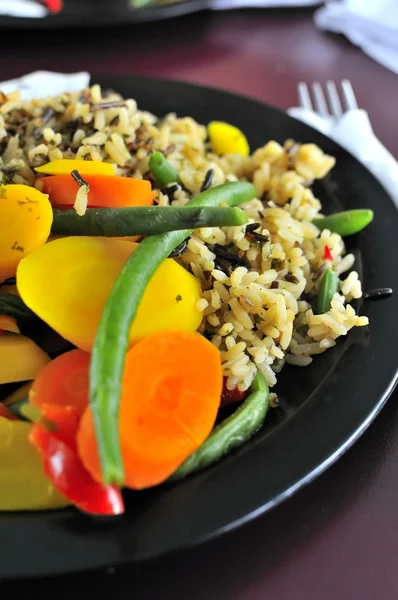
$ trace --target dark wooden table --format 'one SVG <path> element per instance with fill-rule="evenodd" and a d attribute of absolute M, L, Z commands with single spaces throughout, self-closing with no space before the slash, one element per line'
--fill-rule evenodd
<path fill-rule="evenodd" d="M 93 576 L 76 576 L 27 584 L 23 591 L 39 593 L 41 598 L 83 598 L 87 593 L 93 598 L 119 600 L 134 598 L 142 600 L 261 600 L 265 598 L 283 600 L 395 600 L 398 596 L 398 395 L 396 391 L 383 411 L 356 445 L 321 477 L 276 509 L 246 526 L 202 547 L 160 560 Z M 194 81 L 235 90 L 285 108 L 296 104 L 296 82 L 348 78 L 352 81 L 361 106 L 367 109 L 377 134 L 386 146 L 398 157 L 398 121 L 396 117 L 398 78 L 368 58 L 344 39 L 317 31 L 312 25 L 312 11 L 273 11 L 258 10 L 215 14 L 205 13 L 158 23 L 104 30 L 39 33 L 0 33 L 0 79 L 15 77 L 36 69 L 144 74 Z M 3 594 L 18 591 L 18 585 L 0 587 Z"/>

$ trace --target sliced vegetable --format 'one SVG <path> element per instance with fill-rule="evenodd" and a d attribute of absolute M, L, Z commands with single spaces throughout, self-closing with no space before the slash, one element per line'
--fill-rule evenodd
<path fill-rule="evenodd" d="M 124 478 L 118 431 L 119 400 L 121 393 L 121 383 L 126 351 L 128 346 L 131 324 L 135 327 L 144 294 L 150 288 L 154 274 L 167 256 L 191 234 L 192 230 L 178 231 L 146 237 L 126 263 L 114 284 L 107 300 L 97 332 L 91 361 L 90 382 L 90 401 L 99 448 L 103 476 L 105 482 L 123 483 Z M 224 203 L 230 206 L 234 206 L 256 197 L 256 190 L 252 184 L 245 182 L 233 182 L 212 188 L 189 202 L 188 206 L 217 206 Z"/>
<path fill-rule="evenodd" d="M 114 283 L 131 254 L 140 246 L 131 242 L 99 237 L 66 237 L 47 244 L 24 259 L 18 268 L 17 283 L 22 299 L 38 316 L 64 338 L 85 351 L 91 350 L 105 304 Z M 201 321 L 202 313 L 195 307 L 201 296 L 200 286 L 196 278 L 172 259 L 165 259 L 160 265 L 146 289 L 134 323 L 125 331 L 131 343 L 153 332 L 170 329 L 184 329 L 195 332 Z M 49 277 L 51 278 L 51 293 L 47 293 Z M 124 310 L 122 303 L 117 312 Z M 138 272 L 133 275 L 134 280 L 138 277 Z"/>
<path fill-rule="evenodd" d="M 230 154 L 240 154 L 244 157 L 248 156 L 250 151 L 247 139 L 241 130 L 230 124 L 218 121 L 213 121 L 208 124 L 208 132 L 211 146 L 217 154 L 223 155 Z"/>
<path fill-rule="evenodd" d="M 16 319 L 16 321 L 22 322 L 26 322 L 31 321 L 37 319 L 37 317 L 24 303 L 20 297 L 14 294 L 10 293 L 0 294 L 0 314 L 10 316 Z"/>
<path fill-rule="evenodd" d="M 89 189 L 87 197 L 88 201 L 88 207 L 103 207 L 144 206 L 153 204 L 151 184 L 148 180 L 135 179 L 127 177 L 87 174 L 84 178 L 88 185 Z M 38 179 L 42 184 L 43 192 L 49 195 L 51 204 L 56 207 L 69 207 L 74 206 L 79 189 L 82 189 L 72 176 L 70 175 L 56 175 Z"/>
<path fill-rule="evenodd" d="M 125 485 L 136 490 L 159 484 L 171 475 L 182 461 L 204 442 L 213 427 L 219 406 L 222 388 L 222 370 L 219 350 L 200 334 L 178 331 L 168 331 L 146 337 L 131 348 L 127 354 L 123 377 L 119 424 L 119 429 L 125 472 Z M 79 452 L 84 464 L 97 480 L 102 479 L 92 412 L 89 408 L 82 419 L 78 435 Z"/>
<path fill-rule="evenodd" d="M 248 393 L 247 391 L 240 391 L 237 387 L 231 390 L 227 388 L 226 383 L 227 378 L 224 377 L 223 387 L 221 399 L 221 408 L 228 405 L 242 402 L 244 400 Z"/>
<path fill-rule="evenodd" d="M 250 394 L 239 408 L 230 416 L 218 425 L 214 429 L 206 441 L 191 455 L 185 461 L 172 476 L 170 480 L 179 480 L 197 471 L 202 469 L 219 460 L 233 449 L 239 447 L 254 435 L 262 425 L 269 407 L 269 393 L 268 386 L 263 375 L 258 370 L 250 390 Z"/>
<path fill-rule="evenodd" d="M 44 471 L 59 492 L 77 507 L 86 513 L 101 515 L 118 515 L 124 513 L 124 504 L 120 490 L 113 486 L 107 486 L 94 481 L 82 464 L 77 452 L 76 443 L 76 435 L 79 422 L 79 413 L 75 407 L 42 405 L 41 409 L 44 419 L 43 423 L 36 423 L 31 430 L 29 438 L 34 447 L 38 450 L 43 460 Z"/>
<path fill-rule="evenodd" d="M 374 214 L 371 209 L 355 209 L 336 213 L 322 218 L 314 218 L 313 222 L 320 230 L 327 229 L 342 236 L 343 237 L 352 235 L 357 233 L 364 229 L 373 220 Z"/>
<path fill-rule="evenodd" d="M 178 173 L 167 160 L 161 152 L 156 151 L 152 152 L 149 158 L 149 168 L 152 174 L 155 178 L 159 186 L 164 186 L 171 183 L 179 182 L 179 175 Z"/>
<path fill-rule="evenodd" d="M 327 244 L 326 246 L 325 244 L 323 253 L 323 257 L 325 260 L 334 261 L 333 256 Z"/>
<path fill-rule="evenodd" d="M 35 168 L 37 172 L 50 175 L 69 175 L 73 170 L 77 170 L 82 175 L 94 175 L 115 176 L 115 169 L 112 164 L 98 161 L 90 161 L 74 159 L 58 159 L 60 160 L 55 160 Z"/>
<path fill-rule="evenodd" d="M 331 302 L 335 293 L 337 293 L 339 289 L 340 280 L 336 273 L 330 268 L 325 271 L 322 279 L 319 290 L 316 305 L 318 315 L 329 311 L 331 306 Z"/>
<path fill-rule="evenodd" d="M 248 218 L 246 214 L 238 208 L 200 207 L 157 207 L 137 207 L 106 209 L 90 209 L 80 218 L 74 210 L 64 211 L 55 209 L 52 232 L 58 234 L 72 235 L 116 237 L 157 234 L 184 229 L 193 229 L 205 227 L 239 226 L 247 223 Z"/>
<path fill-rule="evenodd" d="M 13 184 L 0 186 L 0 282 L 15 275 L 17 267 L 22 258 L 45 243 L 50 233 L 53 218 L 51 205 L 46 195 L 33 188 L 26 185 Z"/>
<path fill-rule="evenodd" d="M 35 406 L 40 407 L 44 404 L 67 406 L 72 406 L 77 409 L 78 413 L 81 415 L 87 407 L 88 401 L 89 372 L 90 354 L 79 349 L 75 349 L 60 355 L 50 362 L 39 372 L 31 387 L 29 395 L 29 403 Z"/>
<path fill-rule="evenodd" d="M 0 417 L 0 511 L 24 511 L 54 509 L 61 508 L 70 504 L 55 488 L 44 473 L 40 456 L 30 443 L 28 438 L 32 428 L 31 424 L 21 421 Z"/>
<path fill-rule="evenodd" d="M 50 357 L 30 339 L 23 335 L 4 333 L 0 338 L 0 384 L 27 381 L 35 378 L 39 371 L 50 361 Z"/>

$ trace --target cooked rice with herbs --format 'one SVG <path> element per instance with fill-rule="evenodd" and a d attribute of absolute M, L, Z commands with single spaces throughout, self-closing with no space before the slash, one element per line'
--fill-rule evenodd
<path fill-rule="evenodd" d="M 335 294 L 329 312 L 314 315 L 311 302 L 316 297 L 325 268 L 331 267 L 339 275 L 351 270 L 354 264 L 354 254 L 346 254 L 343 239 L 327 230 L 320 231 L 311 221 L 321 212 L 321 204 L 310 188 L 314 180 L 322 178 L 334 167 L 335 159 L 313 144 L 301 144 L 288 139 L 283 146 L 272 140 L 246 158 L 238 154 L 222 156 L 213 153 L 207 139 L 207 129 L 190 117 L 178 117 L 172 113 L 161 119 L 138 108 L 134 99 L 123 100 L 116 92 L 103 93 L 97 84 L 79 93 L 23 102 L 17 92 L 0 98 L 0 183 L 34 183 L 35 175 L 33 168 L 53 160 L 68 158 L 110 162 L 117 167 L 116 174 L 151 179 L 156 204 L 180 206 L 204 189 L 240 179 L 252 181 L 257 191 L 257 199 L 242 205 L 251 223 L 242 227 L 200 229 L 192 235 L 177 260 L 200 281 L 203 295 L 197 306 L 204 313 L 200 330 L 220 351 L 228 388 L 246 391 L 250 386 L 258 368 L 273 387 L 285 362 L 299 366 L 309 366 L 313 357 L 334 346 L 338 337 L 346 335 L 352 327 L 368 325 L 367 317 L 357 315 L 350 302 L 362 296 L 361 283 L 355 270 L 340 285 L 340 292 Z M 160 190 L 152 179 L 147 165 L 151 150 L 161 151 L 180 174 L 181 183 L 174 183 Z M 79 204 L 86 205 L 86 195 Z M 325 251 L 326 246 L 333 259 Z"/>

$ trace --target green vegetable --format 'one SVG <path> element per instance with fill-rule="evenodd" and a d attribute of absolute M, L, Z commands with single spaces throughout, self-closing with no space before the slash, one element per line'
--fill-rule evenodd
<path fill-rule="evenodd" d="M 203 227 L 239 226 L 247 223 L 247 215 L 240 208 L 199 207 L 172 207 L 147 206 L 143 207 L 109 208 L 88 209 L 83 216 L 79 216 L 75 210 L 54 210 L 54 218 L 52 228 L 52 233 L 58 234 L 88 236 L 101 236 L 116 237 L 159 234 L 182 229 L 195 229 Z"/>
<path fill-rule="evenodd" d="M 155 151 L 150 155 L 149 160 L 149 168 L 151 172 L 160 186 L 163 186 L 175 182 L 179 182 L 179 177 L 178 173 L 170 164 L 161 152 Z"/>
<path fill-rule="evenodd" d="M 238 409 L 216 427 L 205 442 L 192 454 L 188 457 L 171 477 L 171 481 L 180 480 L 193 473 L 204 468 L 217 461 L 232 450 L 244 443 L 257 432 L 262 425 L 269 407 L 269 389 L 264 377 L 258 370 L 250 390 L 250 394 Z"/>
<path fill-rule="evenodd" d="M 122 378 L 126 353 L 128 346 L 128 334 L 146 287 L 156 270 L 165 258 L 192 233 L 191 229 L 148 236 L 142 241 L 126 263 L 112 288 L 104 309 L 93 347 L 90 368 L 90 389 L 89 400 L 93 416 L 104 482 L 123 485 L 124 475 L 123 464 L 120 447 L 118 420 Z M 233 206 L 256 198 L 256 191 L 253 185 L 247 182 L 232 182 L 215 187 L 190 201 L 188 206 L 217 206 L 224 203 Z"/>
<path fill-rule="evenodd" d="M 24 303 L 20 297 L 14 294 L 9 293 L 0 294 L 0 314 L 7 315 L 15 318 L 17 321 L 22 322 L 37 320 L 38 318 Z"/>
<path fill-rule="evenodd" d="M 362 230 L 373 220 L 374 214 L 371 209 L 355 209 L 336 213 L 322 218 L 317 218 L 312 221 L 320 230 L 327 229 L 342 236 L 343 237 L 355 234 Z"/>
<path fill-rule="evenodd" d="M 317 313 L 320 314 L 324 313 L 330 310 L 331 304 L 334 294 L 339 291 L 339 286 L 340 282 L 339 278 L 335 272 L 330 268 L 325 271 L 321 282 L 317 299 Z"/>

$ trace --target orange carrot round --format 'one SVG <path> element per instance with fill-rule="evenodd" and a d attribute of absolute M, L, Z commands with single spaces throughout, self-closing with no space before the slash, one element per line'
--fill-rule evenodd
<path fill-rule="evenodd" d="M 88 207 L 118 207 L 151 205 L 153 201 L 150 181 L 118 176 L 96 175 L 85 175 L 84 179 L 89 186 L 90 190 L 88 194 Z M 42 191 L 49 196 L 52 205 L 58 207 L 70 207 L 74 205 L 79 188 L 78 184 L 71 175 L 54 175 L 35 180 L 42 183 Z"/>
<path fill-rule="evenodd" d="M 46 365 L 38 374 L 33 383 L 29 393 L 29 403 L 35 406 L 40 407 L 46 404 L 50 405 L 73 406 L 82 414 L 88 403 L 89 370 L 90 358 L 90 354 L 80 349 L 74 349 L 63 354 L 57 357 Z"/>
<path fill-rule="evenodd" d="M 213 428 L 220 402 L 223 378 L 219 350 L 199 334 L 180 331 L 168 331 L 147 336 L 130 349 L 126 356 L 121 398 L 119 424 L 120 440 L 125 471 L 125 486 L 134 489 L 141 489 L 156 485 L 167 479 L 190 454 L 203 443 Z M 91 410 L 87 408 L 82 418 L 78 433 L 78 449 L 83 463 L 95 479 L 101 482 L 101 471 Z"/>

